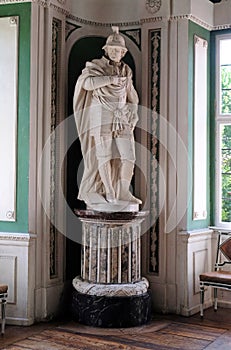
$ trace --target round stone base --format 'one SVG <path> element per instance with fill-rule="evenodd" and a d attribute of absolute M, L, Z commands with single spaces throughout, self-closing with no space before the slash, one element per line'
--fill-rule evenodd
<path fill-rule="evenodd" d="M 140 326 L 150 321 L 151 317 L 151 293 L 149 289 L 147 293 L 140 295 L 120 297 L 116 296 L 111 297 L 105 296 L 88 295 L 79 292 L 74 289 L 73 291 L 72 304 L 72 317 L 78 322 L 87 325 L 96 327 L 111 328 L 120 328 Z"/>

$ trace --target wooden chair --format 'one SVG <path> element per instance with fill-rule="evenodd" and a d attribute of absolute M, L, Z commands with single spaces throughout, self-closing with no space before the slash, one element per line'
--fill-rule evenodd
<path fill-rule="evenodd" d="M 218 288 L 222 289 L 231 290 L 231 270 L 227 271 L 227 265 L 231 263 L 231 232 L 217 231 L 218 235 L 216 258 L 214 269 L 214 271 L 210 272 L 205 272 L 199 275 L 200 283 L 200 316 L 203 318 L 204 291 L 205 286 L 210 286 L 214 288 L 214 311 L 217 311 L 217 290 Z M 222 269 L 226 266 L 226 270 Z"/>
<path fill-rule="evenodd" d="M 3 335 L 5 331 L 5 311 L 7 299 L 8 294 L 7 296 L 8 286 L 6 285 L 1 285 L 0 283 L 0 293 L 1 309 L 1 334 Z"/>

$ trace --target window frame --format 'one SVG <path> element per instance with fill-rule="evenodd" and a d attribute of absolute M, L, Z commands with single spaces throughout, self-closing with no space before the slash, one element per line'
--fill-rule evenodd
<path fill-rule="evenodd" d="M 224 125 L 231 125 L 231 114 L 222 114 L 222 106 L 221 81 L 220 66 L 221 68 L 220 59 L 220 42 L 223 40 L 231 40 L 231 32 L 225 34 L 217 35 L 215 43 L 216 49 L 215 72 L 216 76 L 215 85 L 216 83 L 215 102 L 215 142 L 216 146 L 215 151 L 215 189 L 216 187 L 215 196 L 215 225 L 219 227 L 226 228 L 231 228 L 231 222 L 226 222 L 222 221 L 221 213 L 222 213 L 222 168 L 221 136 L 220 138 L 221 132 L 221 127 Z"/>

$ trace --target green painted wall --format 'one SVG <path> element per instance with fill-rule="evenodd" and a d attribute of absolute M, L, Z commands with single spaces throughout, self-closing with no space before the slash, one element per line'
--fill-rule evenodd
<path fill-rule="evenodd" d="M 194 76 L 194 35 L 204 38 L 208 43 L 208 102 L 208 124 L 207 128 L 208 132 L 208 161 L 207 172 L 208 176 L 207 191 L 207 220 L 193 220 L 193 197 L 189 198 L 189 203 L 187 215 L 187 229 L 189 230 L 203 228 L 207 227 L 211 223 L 210 220 L 210 170 L 209 172 L 210 164 L 210 146 L 209 142 L 210 138 L 210 76 L 210 33 L 209 31 L 190 21 L 189 22 L 189 29 L 188 33 L 189 41 L 189 48 L 188 63 L 189 67 L 188 80 L 188 93 L 189 91 L 188 100 L 188 143 L 189 161 L 193 169 L 193 136 L 194 117 L 193 119 L 194 111 L 194 88 L 193 84 Z M 193 174 L 189 173 L 189 179 L 193 178 Z M 190 188 L 187 192 L 190 193 Z"/>
<path fill-rule="evenodd" d="M 15 16 L 19 16 L 19 48 L 18 99 L 18 118 L 17 141 L 17 199 L 16 222 L 4 222 L 0 221 L 0 232 L 17 232 L 21 233 L 28 232 L 28 192 L 29 170 L 29 144 L 30 98 L 30 37 L 31 15 L 31 3 L 22 3 L 18 4 L 0 5 L 0 17 Z"/>

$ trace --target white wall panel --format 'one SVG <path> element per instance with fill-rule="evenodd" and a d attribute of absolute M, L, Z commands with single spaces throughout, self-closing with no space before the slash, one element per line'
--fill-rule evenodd
<path fill-rule="evenodd" d="M 193 219 L 195 220 L 206 219 L 207 215 L 207 143 L 207 106 L 208 102 L 207 97 L 207 59 L 208 45 L 207 41 L 195 35 L 194 42 L 194 51 L 195 49 L 194 58 L 194 168 L 194 176 L 193 183 L 194 187 L 193 206 Z"/>
<path fill-rule="evenodd" d="M 0 282 L 3 284 L 7 284 L 8 286 L 8 297 L 7 302 L 10 303 L 16 303 L 16 291 L 17 287 L 16 272 L 16 264 L 17 258 L 16 256 L 4 255 L 0 255 Z"/>
<path fill-rule="evenodd" d="M 17 101 L 18 49 L 18 17 L 4 17 L 0 19 L 0 46 L 1 50 L 0 59 L 0 139 L 0 221 L 16 221 L 16 153 L 17 131 Z"/>

